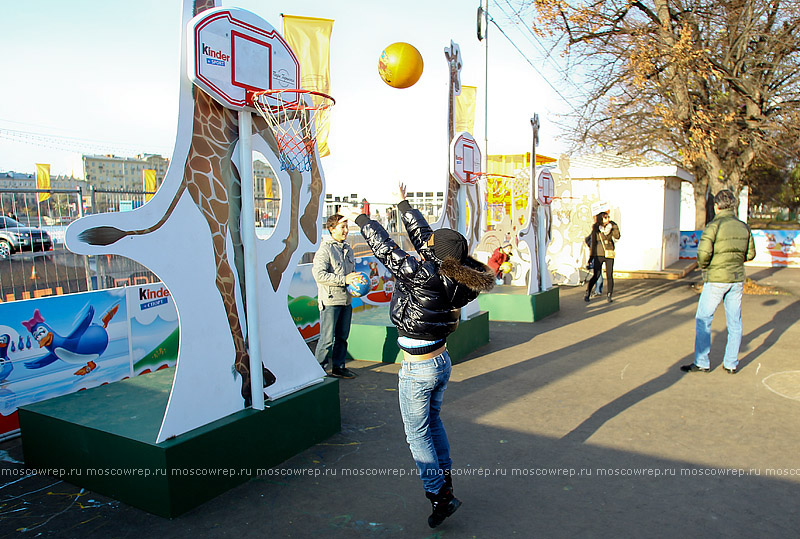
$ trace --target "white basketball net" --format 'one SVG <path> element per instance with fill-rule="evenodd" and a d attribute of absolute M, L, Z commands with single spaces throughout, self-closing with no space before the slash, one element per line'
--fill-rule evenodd
<path fill-rule="evenodd" d="M 253 106 L 267 123 L 275 138 L 279 148 L 278 155 L 282 170 L 297 171 L 310 171 L 316 143 L 316 135 L 326 127 L 330 120 L 330 110 L 335 103 L 332 97 L 318 92 L 299 89 L 284 89 L 258 92 L 253 96 Z"/>

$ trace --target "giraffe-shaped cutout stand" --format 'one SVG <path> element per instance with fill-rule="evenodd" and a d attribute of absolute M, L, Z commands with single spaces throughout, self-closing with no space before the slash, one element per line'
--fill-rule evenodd
<path fill-rule="evenodd" d="M 431 226 L 434 230 L 440 228 L 451 228 L 460 232 L 467 239 L 469 252 L 473 253 L 479 242 L 483 212 L 481 208 L 479 187 L 475 184 L 460 184 L 448 169 L 444 200 L 444 206 L 439 220 Z M 452 142 L 456 138 L 455 127 L 455 97 L 461 93 L 461 82 L 460 75 L 463 65 L 463 61 L 459 45 L 451 40 L 450 45 L 443 50 L 448 63 L 449 73 L 448 116 L 448 140 Z M 461 309 L 461 316 L 464 321 L 479 312 L 477 299 Z M 449 159 L 455 159 L 450 152 Z"/>
<path fill-rule="evenodd" d="M 526 272 L 527 294 L 504 293 L 499 287 L 489 294 L 482 295 L 479 299 L 482 308 L 491 312 L 502 313 L 490 318 L 496 320 L 520 322 L 534 322 L 559 310 L 559 289 L 552 286 L 550 273 L 547 266 L 545 256 L 550 238 L 552 215 L 549 204 L 551 197 L 544 198 L 537 190 L 535 171 L 539 125 L 538 114 L 531 119 L 533 131 L 533 145 L 531 154 L 530 175 L 528 186 L 528 202 L 525 214 L 526 221 L 516 235 L 517 254 L 529 268 Z M 491 237 L 488 233 L 484 246 L 489 246 L 491 241 L 501 244 L 511 239 L 504 235 Z M 501 228 L 507 233 L 514 230 L 516 223 L 512 226 L 506 215 Z"/>
<path fill-rule="evenodd" d="M 251 389 L 251 378 L 261 379 L 267 399 L 276 399 L 321 381 L 325 375 L 295 327 L 287 303 L 289 281 L 303 253 L 315 250 L 325 182 L 315 146 L 309 172 L 281 171 L 276 140 L 260 117 L 241 117 L 247 85 L 262 75 L 238 71 L 228 78 L 242 95 L 242 107 L 223 105 L 211 92 L 220 86 L 219 62 L 230 64 L 234 48 L 240 51 L 266 39 L 283 40 L 273 27 L 252 13 L 234 9 L 215 8 L 213 0 L 184 0 L 182 70 L 178 128 L 172 161 L 161 188 L 147 204 L 131 212 L 87 216 L 70 226 L 66 235 L 67 247 L 80 254 L 118 254 L 138 261 L 155 272 L 169 289 L 178 309 L 180 340 L 178 360 L 168 405 L 156 441 L 160 442 L 244 409 L 265 396 Z M 244 241 L 255 216 L 242 210 L 253 206 L 242 200 L 243 189 L 241 159 L 251 148 L 262 153 L 274 171 L 284 194 L 276 227 L 269 240 L 255 239 L 249 249 Z M 187 74 L 201 64 L 206 83 L 193 85 Z M 284 57 L 275 63 L 296 61 L 290 48 L 272 44 Z M 242 144 L 239 125 L 245 122 L 252 125 L 247 134 L 253 144 Z M 261 373 L 252 371 L 250 354 L 260 358 Z M 250 272 L 246 271 L 245 258 L 255 261 Z M 252 58 L 263 58 L 258 50 L 250 50 Z M 257 323 L 245 315 L 257 311 Z M 252 274 L 249 287 L 245 274 Z M 258 291 L 253 295 L 244 292 L 249 289 Z M 256 32 L 257 40 L 246 32 Z M 299 63 L 294 71 L 299 78 Z"/>

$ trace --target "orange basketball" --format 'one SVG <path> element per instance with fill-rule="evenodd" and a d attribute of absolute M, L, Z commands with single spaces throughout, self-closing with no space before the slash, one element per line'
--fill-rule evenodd
<path fill-rule="evenodd" d="M 407 88 L 415 84 L 419 79 L 423 71 L 423 60 L 418 50 L 410 44 L 402 42 L 397 42 L 386 47 L 381 54 L 378 67 L 380 76 L 386 84 L 399 89 Z"/>

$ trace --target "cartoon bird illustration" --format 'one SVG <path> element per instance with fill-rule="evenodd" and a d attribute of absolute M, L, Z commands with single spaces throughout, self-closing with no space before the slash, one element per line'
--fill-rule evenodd
<path fill-rule="evenodd" d="M 8 349 L 11 342 L 11 337 L 7 334 L 0 334 L 0 382 L 5 381 L 13 370 L 13 365 L 11 360 L 8 356 Z"/>
<path fill-rule="evenodd" d="M 102 326 L 91 322 L 94 315 L 94 307 L 90 305 L 75 328 L 65 337 L 60 335 L 47 325 L 39 310 L 35 310 L 31 320 L 21 322 L 30 332 L 39 345 L 47 349 L 49 354 L 24 363 L 27 369 L 36 369 L 44 367 L 59 359 L 67 363 L 84 365 L 73 374 L 83 376 L 97 368 L 95 361 L 106 349 L 108 345 L 108 334 L 106 330 L 108 324 L 118 309 L 117 303 L 101 317 Z"/>

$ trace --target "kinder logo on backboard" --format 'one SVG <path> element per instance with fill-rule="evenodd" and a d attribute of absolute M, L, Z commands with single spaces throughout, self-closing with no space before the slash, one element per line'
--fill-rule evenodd
<path fill-rule="evenodd" d="M 219 65 L 224 66 L 226 61 L 230 61 L 230 55 L 214 49 L 208 45 L 202 42 L 201 47 L 202 54 L 209 57 L 206 60 L 207 63 L 213 65 Z"/>

